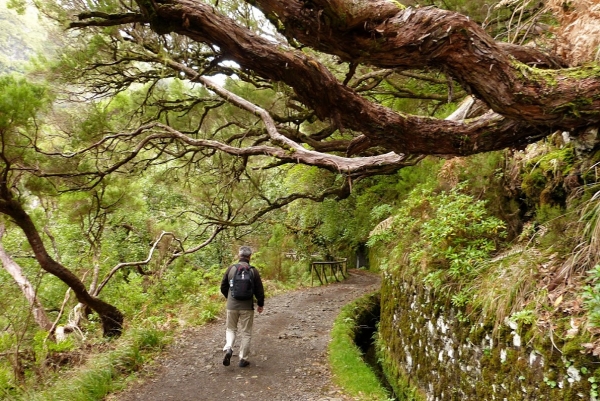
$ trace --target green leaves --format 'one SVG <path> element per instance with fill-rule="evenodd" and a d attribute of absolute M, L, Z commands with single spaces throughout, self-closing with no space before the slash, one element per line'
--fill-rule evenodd
<path fill-rule="evenodd" d="M 596 265 L 592 269 L 588 271 L 588 285 L 584 287 L 583 292 L 584 305 L 588 312 L 588 322 L 591 327 L 600 327 L 600 265 Z"/>
<path fill-rule="evenodd" d="M 474 200 L 472 196 L 460 193 L 460 186 L 450 191 L 450 192 L 428 197 L 431 210 L 431 218 L 423 222 L 421 229 L 421 238 L 413 247 L 413 255 L 411 259 L 415 262 L 421 263 L 426 260 L 441 268 L 446 267 L 450 275 L 457 278 L 463 275 L 469 274 L 478 263 L 486 259 L 490 253 L 496 248 L 495 244 L 496 238 L 504 236 L 505 224 L 497 218 L 489 216 L 485 208 L 485 202 Z"/>
<path fill-rule="evenodd" d="M 10 75 L 0 77 L 0 131 L 25 126 L 31 123 L 48 99 L 47 91 L 41 86 L 30 83 L 24 79 L 15 77 Z"/>
<path fill-rule="evenodd" d="M 394 214 L 386 228 L 373 230 L 369 243 L 370 247 L 379 242 L 396 242 L 395 253 L 407 255 L 410 266 L 418 270 L 424 269 L 430 273 L 430 283 L 439 285 L 443 282 L 440 274 L 432 274 L 431 271 L 441 270 L 446 272 L 451 278 L 458 279 L 472 273 L 477 265 L 489 257 L 490 253 L 496 249 L 496 241 L 506 235 L 504 222 L 488 214 L 485 201 L 476 200 L 472 196 L 462 192 L 464 188 L 460 185 L 447 192 L 437 192 L 422 187 L 414 189 Z"/>

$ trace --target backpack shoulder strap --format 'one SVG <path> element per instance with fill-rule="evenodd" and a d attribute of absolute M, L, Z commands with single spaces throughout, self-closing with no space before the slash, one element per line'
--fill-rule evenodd
<path fill-rule="evenodd" d="M 234 264 L 230 266 L 227 271 L 227 276 L 230 277 L 231 272 L 234 267 L 236 271 L 238 267 L 238 264 Z"/>

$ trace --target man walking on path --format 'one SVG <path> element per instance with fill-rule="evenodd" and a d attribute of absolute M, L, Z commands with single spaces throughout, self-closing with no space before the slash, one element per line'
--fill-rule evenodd
<path fill-rule="evenodd" d="M 225 354 L 222 365 L 229 366 L 233 352 L 233 348 L 239 328 L 241 340 L 239 355 L 239 367 L 246 367 L 251 364 L 247 359 L 249 355 L 254 315 L 254 298 L 256 298 L 258 312 L 262 314 L 264 303 L 264 288 L 258 270 L 249 264 L 252 253 L 251 247 L 243 246 L 239 248 L 239 262 L 229 267 L 223 277 L 221 284 L 221 293 L 227 298 L 226 313 L 226 343 L 223 349 Z"/>

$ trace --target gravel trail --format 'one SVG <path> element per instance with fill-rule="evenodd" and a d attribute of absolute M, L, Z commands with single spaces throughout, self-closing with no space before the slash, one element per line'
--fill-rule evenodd
<path fill-rule="evenodd" d="M 237 347 L 234 347 L 234 354 L 229 367 L 222 366 L 225 323 L 223 316 L 212 323 L 183 333 L 156 362 L 149 375 L 123 392 L 111 396 L 106 400 L 117 401 L 163 401 L 167 400 L 188 401 L 246 400 L 261 401 L 318 401 L 351 400 L 332 383 L 327 358 L 327 346 L 332 325 L 342 306 L 363 295 L 377 290 L 380 285 L 380 276 L 364 271 L 352 270 L 348 279 L 341 282 L 319 287 L 305 288 L 266 299 L 264 313 L 255 315 L 252 344 L 251 365 L 245 368 L 238 367 Z"/>

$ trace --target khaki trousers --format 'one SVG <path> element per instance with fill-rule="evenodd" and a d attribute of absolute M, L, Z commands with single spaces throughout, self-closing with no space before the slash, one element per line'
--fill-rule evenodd
<path fill-rule="evenodd" d="M 225 351 L 233 348 L 239 330 L 241 341 L 239 355 L 239 359 L 245 359 L 249 356 L 252 332 L 254 314 L 254 310 L 227 310 L 226 319 L 226 343 L 223 349 Z"/>

